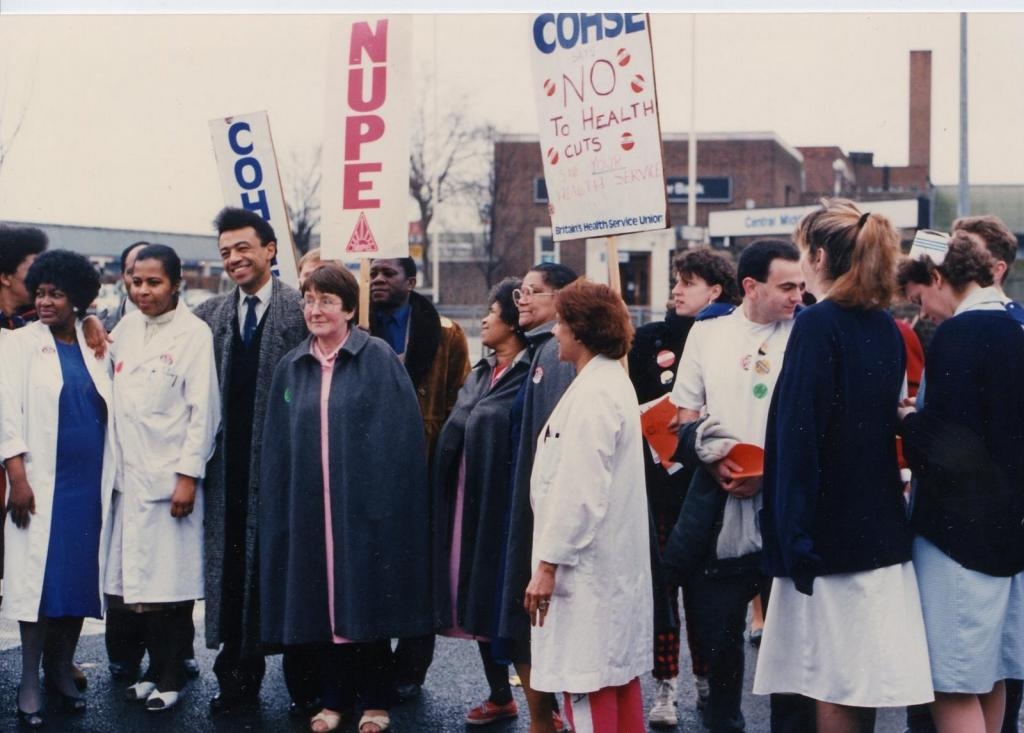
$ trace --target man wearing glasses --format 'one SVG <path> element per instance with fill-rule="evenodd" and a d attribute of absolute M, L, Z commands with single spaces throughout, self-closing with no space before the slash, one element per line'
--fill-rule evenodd
<path fill-rule="evenodd" d="M 525 332 L 533 354 L 529 373 L 513 407 L 512 433 L 519 446 L 513 446 L 516 462 L 513 467 L 512 501 L 504 579 L 500 608 L 498 649 L 504 648 L 514 665 L 527 698 L 531 719 L 531 730 L 551 732 L 564 730 L 564 724 L 556 709 L 554 695 L 531 689 L 530 619 L 523 605 L 525 589 L 534 571 L 532 566 L 533 516 L 530 500 L 530 481 L 539 433 L 575 376 L 575 365 L 559 360 L 559 349 L 551 331 L 556 320 L 555 297 L 558 291 L 578 278 L 576 273 L 563 264 L 543 263 L 535 266 L 525 275 L 521 288 L 513 292 L 513 299 L 519 311 L 519 325 Z"/>
<path fill-rule="evenodd" d="M 370 272 L 370 316 L 371 334 L 387 341 L 404 364 L 416 390 L 425 429 L 428 466 L 432 459 L 437 436 L 455 403 L 460 388 L 470 370 L 467 341 L 462 328 L 449 318 L 441 316 L 427 298 L 415 292 L 417 269 L 413 258 L 374 259 Z M 433 658 L 434 635 L 412 639 L 400 639 L 394 653 L 396 687 L 399 699 L 406 700 L 417 696 Z"/>

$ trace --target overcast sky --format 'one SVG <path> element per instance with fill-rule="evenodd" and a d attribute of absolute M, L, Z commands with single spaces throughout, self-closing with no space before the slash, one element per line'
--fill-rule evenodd
<path fill-rule="evenodd" d="M 324 124 L 325 62 L 330 16 L 6 16 L 0 17 L 0 141 L 8 141 L 17 120 L 23 123 L 0 173 L 0 219 L 206 233 L 222 201 L 207 124 L 212 118 L 267 109 L 284 176 L 291 156 L 308 154 L 320 140 Z M 729 14 L 696 15 L 696 125 L 699 132 L 774 132 L 792 146 L 837 144 L 846 151 L 872 151 L 878 164 L 902 165 L 907 163 L 909 50 L 933 50 L 932 178 L 939 185 L 957 182 L 959 18 L 957 14 Z M 509 133 L 537 133 L 530 69 L 529 16 L 501 14 L 461 15 L 415 16 L 413 54 L 418 84 L 443 108 L 459 105 L 473 121 L 488 122 Z M 1024 58 L 1020 51 L 1024 14 L 978 14 L 969 19 L 970 163 L 973 183 L 1024 183 Z M 663 132 L 686 132 L 690 115 L 691 14 L 654 14 L 651 22 Z"/>

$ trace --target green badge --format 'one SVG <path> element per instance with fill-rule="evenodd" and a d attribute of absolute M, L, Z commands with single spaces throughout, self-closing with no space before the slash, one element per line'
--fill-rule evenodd
<path fill-rule="evenodd" d="M 285 402 L 290 404 L 292 400 L 292 392 L 290 387 L 286 387 L 284 393 L 283 397 Z"/>
<path fill-rule="evenodd" d="M 753 395 L 758 399 L 763 399 L 768 393 L 768 387 L 763 383 L 757 383 L 753 388 Z"/>

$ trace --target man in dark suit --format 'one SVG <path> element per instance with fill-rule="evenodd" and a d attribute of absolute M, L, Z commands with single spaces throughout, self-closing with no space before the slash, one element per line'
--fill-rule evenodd
<path fill-rule="evenodd" d="M 370 318 L 371 334 L 386 340 L 402 361 L 416 389 L 425 431 L 428 463 L 432 460 L 434 447 L 442 426 L 453 408 L 460 388 L 470 370 L 467 340 L 459 324 L 439 314 L 427 298 L 415 292 L 417 269 L 413 258 L 374 259 L 370 272 Z M 394 652 L 396 691 L 400 701 L 418 696 L 433 658 L 435 640 L 433 634 L 423 637 L 399 640 Z"/>
<path fill-rule="evenodd" d="M 273 228 L 254 212 L 227 207 L 214 220 L 219 236 L 218 245 L 225 272 L 237 286 L 230 293 L 207 300 L 193 311 L 209 325 L 213 334 L 223 413 L 215 452 L 208 466 L 204 488 L 205 526 L 206 641 L 209 648 L 221 647 L 214 666 L 220 691 L 210 702 L 212 715 L 254 711 L 265 668 L 260 642 L 257 548 L 260 449 L 262 444 L 264 416 L 273 373 L 280 359 L 307 336 L 299 292 L 272 276 L 271 267 L 278 248 Z M 292 707 L 304 709 L 313 699 L 297 699 Z"/>

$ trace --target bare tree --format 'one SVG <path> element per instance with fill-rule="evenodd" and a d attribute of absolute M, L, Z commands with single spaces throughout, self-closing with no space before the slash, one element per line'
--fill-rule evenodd
<path fill-rule="evenodd" d="M 436 130 L 427 124 L 424 104 L 419 103 L 413 128 L 410 151 L 409 191 L 417 206 L 423 239 L 423 280 L 430 284 L 430 244 L 430 225 L 435 215 L 437 205 L 445 200 L 458 198 L 466 191 L 468 183 L 467 168 L 479 155 L 478 130 L 469 126 L 458 104 L 446 114 Z"/>
<path fill-rule="evenodd" d="M 486 173 L 468 186 L 464 195 L 472 204 L 484 229 L 482 248 L 476 261 L 489 290 L 500 277 L 508 273 L 508 257 L 517 247 L 521 247 L 523 238 L 528 229 L 528 217 L 515 217 L 518 223 L 510 228 L 507 221 L 500 227 L 494 216 L 495 211 L 512 204 L 511 175 L 510 169 L 513 163 L 513 147 L 498 145 L 499 132 L 490 124 L 477 130 L 478 149 L 487 161 Z"/>
<path fill-rule="evenodd" d="M 5 85 L 0 102 L 0 171 L 2 171 L 7 158 L 21 129 L 32 94 L 31 88 L 25 102 L 17 114 L 11 116 L 7 112 L 7 89 Z"/>
<path fill-rule="evenodd" d="M 320 188 L 322 176 L 321 167 L 321 147 L 317 146 L 313 150 L 302 155 L 293 152 L 289 159 L 285 189 L 286 208 L 290 222 L 293 241 L 299 253 L 304 254 L 309 250 L 320 223 Z"/>

